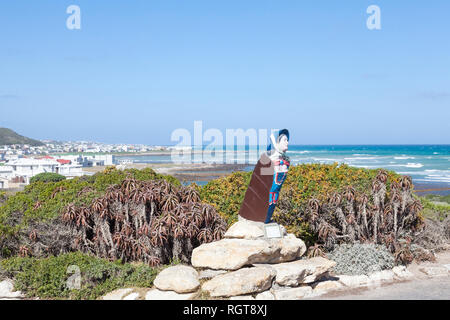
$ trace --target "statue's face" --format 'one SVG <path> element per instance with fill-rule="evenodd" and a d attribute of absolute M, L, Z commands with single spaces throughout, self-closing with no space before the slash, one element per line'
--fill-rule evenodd
<path fill-rule="evenodd" d="M 280 140 L 279 144 L 279 148 L 282 152 L 286 152 L 288 149 L 288 139 L 286 135 L 283 135 Z"/>

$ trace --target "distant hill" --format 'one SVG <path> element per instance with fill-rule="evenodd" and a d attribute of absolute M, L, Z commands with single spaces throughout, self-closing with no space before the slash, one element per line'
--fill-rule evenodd
<path fill-rule="evenodd" d="M 7 128 L 0 128 L 0 145 L 4 145 L 23 144 L 27 144 L 33 146 L 39 146 L 44 145 L 42 142 L 22 136 L 18 134 L 12 130 Z"/>

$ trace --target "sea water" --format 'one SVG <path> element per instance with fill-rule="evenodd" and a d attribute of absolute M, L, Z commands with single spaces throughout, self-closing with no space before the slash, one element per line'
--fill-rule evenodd
<path fill-rule="evenodd" d="M 450 188 L 450 145 L 290 145 L 287 153 L 291 160 L 291 165 L 303 163 L 315 163 L 330 164 L 335 162 L 347 164 L 351 166 L 373 169 L 380 168 L 391 170 L 403 175 L 411 176 L 415 184 L 427 184 Z M 242 147 L 230 152 L 224 152 L 223 157 L 224 162 L 227 156 L 228 162 L 237 163 L 248 163 L 246 170 L 251 170 L 258 159 L 258 154 L 250 147 Z M 139 163 L 165 163 L 172 162 L 170 155 L 147 156 L 135 156 L 119 157 L 123 159 L 129 159 Z M 202 162 L 197 158 L 191 157 L 193 162 Z"/>

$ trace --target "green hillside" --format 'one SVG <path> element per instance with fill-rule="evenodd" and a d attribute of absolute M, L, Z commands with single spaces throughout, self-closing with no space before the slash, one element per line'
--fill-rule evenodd
<path fill-rule="evenodd" d="M 18 134 L 12 130 L 7 128 L 0 128 L 0 145 L 5 145 L 22 144 L 26 144 L 34 146 L 38 146 L 43 145 L 43 143 L 39 141 L 22 136 Z"/>

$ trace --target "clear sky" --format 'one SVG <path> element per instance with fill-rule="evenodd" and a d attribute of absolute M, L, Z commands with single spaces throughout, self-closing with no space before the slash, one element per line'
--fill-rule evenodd
<path fill-rule="evenodd" d="M 310 1 L 288 0 L 137 0 L 123 1 L 78 0 L 0 1 L 0 126 L 11 128 L 21 134 L 38 139 L 83 140 L 118 143 L 170 144 L 170 134 L 177 128 L 193 129 L 193 120 L 202 120 L 205 129 L 289 128 L 292 144 L 450 144 L 450 0 L 382 0 Z M 81 30 L 68 30 L 66 8 L 73 3 L 81 8 Z M 366 25 L 368 5 L 377 4 L 381 10 L 381 30 L 369 30 Z"/>

